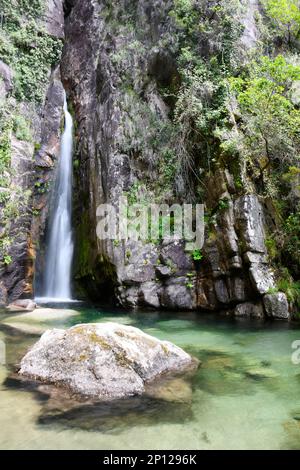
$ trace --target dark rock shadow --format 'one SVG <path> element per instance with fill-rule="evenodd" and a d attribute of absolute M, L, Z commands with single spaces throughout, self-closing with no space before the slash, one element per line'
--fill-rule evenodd
<path fill-rule="evenodd" d="M 177 424 L 193 420 L 193 415 L 191 405 L 187 404 L 170 403 L 162 400 L 153 399 L 146 396 L 134 397 L 116 401 L 83 405 L 73 409 L 63 412 L 52 410 L 48 410 L 46 404 L 38 420 L 38 424 L 48 426 L 52 425 L 67 428 L 75 428 L 88 431 L 96 431 L 104 433 L 117 434 L 122 430 L 136 426 L 149 426 L 158 423 L 172 423 Z"/>
<path fill-rule="evenodd" d="M 80 398 L 52 385 L 48 385 L 25 379 L 15 374 L 11 374 L 5 381 L 3 385 L 7 388 L 18 390 L 20 393 L 25 392 L 33 394 L 35 399 L 41 404 L 41 412 L 37 421 L 37 425 L 55 427 L 67 429 L 79 429 L 87 431 L 118 434 L 122 430 L 139 425 L 150 426 L 159 422 L 179 424 L 193 420 L 192 401 L 188 400 L 183 402 L 171 401 L 145 395 L 104 402 L 95 401 L 88 399 Z"/>

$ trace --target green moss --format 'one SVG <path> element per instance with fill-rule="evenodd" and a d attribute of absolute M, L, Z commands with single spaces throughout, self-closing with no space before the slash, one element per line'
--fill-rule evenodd
<path fill-rule="evenodd" d="M 81 353 L 78 359 L 80 362 L 83 362 L 87 360 L 89 356 L 85 353 Z"/>
<path fill-rule="evenodd" d="M 30 128 L 30 124 L 28 122 L 24 117 L 20 115 L 16 115 L 15 117 L 14 115 L 13 126 L 13 131 L 17 139 L 23 141 L 31 142 L 32 140 L 32 133 Z"/>
<path fill-rule="evenodd" d="M 84 277 L 92 273 L 92 255 L 91 251 L 90 230 L 90 223 L 88 213 L 84 212 L 82 215 L 80 223 L 76 229 L 77 240 L 76 241 L 76 254 L 75 258 L 76 262 L 75 269 L 75 274 L 77 278 Z"/>
<path fill-rule="evenodd" d="M 86 326 L 82 326 L 80 325 L 72 329 L 72 333 L 77 335 L 78 334 L 80 335 L 87 336 L 90 341 L 95 344 L 99 345 L 103 349 L 107 350 L 111 349 L 111 348 L 108 342 L 106 341 L 95 332 L 97 331 L 91 330 L 92 329 L 87 330 Z"/>
<path fill-rule="evenodd" d="M 165 355 L 168 355 L 166 356 L 170 355 L 170 352 L 168 348 L 165 344 L 161 344 L 161 347 Z"/>
<path fill-rule="evenodd" d="M 275 238 L 269 237 L 265 240 L 266 249 L 267 248 L 270 259 L 273 260 L 277 258 L 278 254 L 277 246 Z"/>
<path fill-rule="evenodd" d="M 1 130 L 0 139 L 0 185 L 6 187 L 7 183 L 6 179 L 4 176 L 4 172 L 10 170 L 11 156 L 11 142 L 12 122 L 9 120 L 7 120 Z"/>
<path fill-rule="evenodd" d="M 278 290 L 285 293 L 290 303 L 291 303 L 299 309 L 300 309 L 300 282 L 294 282 L 289 279 L 281 279 L 277 284 L 277 286 Z"/>
<path fill-rule="evenodd" d="M 129 359 L 125 352 L 121 350 L 115 350 L 113 351 L 117 364 L 118 362 L 118 365 L 125 368 L 129 368 L 133 366 L 133 361 Z"/>
<path fill-rule="evenodd" d="M 100 255 L 99 255 L 96 262 L 97 270 L 97 275 L 102 281 L 107 281 L 113 285 L 115 284 L 116 279 L 116 275 L 115 266 L 112 264 L 107 256 L 103 254 L 102 254 Z"/>

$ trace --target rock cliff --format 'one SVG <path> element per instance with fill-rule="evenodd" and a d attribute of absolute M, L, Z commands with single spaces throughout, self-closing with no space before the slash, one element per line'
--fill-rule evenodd
<path fill-rule="evenodd" d="M 13 262 L 0 270 L 0 302 L 32 292 L 34 268 L 29 256 L 37 253 L 36 271 L 42 270 L 44 236 L 50 195 L 43 188 L 51 186 L 59 145 L 63 81 L 75 121 L 74 190 L 74 231 L 76 238 L 74 273 L 77 294 L 98 300 L 113 300 L 125 307 L 145 307 L 187 310 L 228 311 L 238 316 L 289 318 L 294 305 L 277 286 L 278 265 L 270 255 L 270 235 L 278 233 L 280 222 L 274 199 L 269 194 L 270 174 L 264 173 L 263 163 L 249 165 L 250 157 L 241 136 L 245 132 L 236 96 L 231 92 L 224 97 L 224 87 L 220 87 L 227 69 L 234 77 L 243 72 L 239 69 L 259 53 L 266 39 L 261 4 L 255 0 L 222 2 L 190 2 L 146 0 L 65 0 L 63 33 L 62 2 L 48 1 L 48 12 L 42 19 L 49 34 L 65 40 L 59 70 L 54 67 L 50 75 L 43 106 L 33 110 L 32 120 L 36 123 L 37 142 L 35 160 L 31 160 L 34 150 L 32 145 L 12 139 L 13 159 L 23 166 L 15 171 L 22 190 L 35 185 L 33 204 L 34 218 L 30 212 L 23 220 L 18 217 L 9 230 L 14 234 Z M 96 210 L 100 204 L 109 203 L 117 207 L 119 197 L 125 195 L 133 203 L 205 203 L 206 228 L 204 248 L 196 253 L 187 252 L 185 241 L 100 241 L 96 234 L 97 221 Z M 6 64 L 0 64 L 1 93 L 8 94 L 12 84 L 12 72 Z M 246 154 L 243 160 L 235 154 Z M 239 150 L 232 150 L 232 141 Z"/>
<path fill-rule="evenodd" d="M 39 262 L 34 263 L 38 251 L 43 248 L 44 233 L 46 224 L 56 161 L 59 153 L 63 99 L 63 87 L 60 77 L 59 63 L 55 59 L 51 65 L 47 59 L 44 67 L 42 58 L 38 56 L 38 45 L 32 43 L 22 57 L 18 53 L 18 48 L 15 56 L 6 58 L 10 66 L 0 61 L 0 76 L 3 77 L 1 93 L 2 108 L 1 123 L 2 136 L 7 128 L 9 134 L 8 159 L 7 168 L 1 168 L 1 190 L 0 213 L 1 252 L 2 258 L 0 264 L 0 303 L 12 302 L 22 296 L 32 296 L 35 272 L 34 267 L 39 267 Z M 16 21 L 15 29 L 24 32 L 24 44 L 32 33 L 30 26 L 35 17 L 34 32 L 38 31 L 50 45 L 47 54 L 53 53 L 54 45 L 62 43 L 64 36 L 64 25 L 63 2 L 59 0 L 48 0 L 41 11 L 31 10 L 25 5 L 23 10 L 18 8 L 18 2 L 7 2 L 3 0 L 1 6 L 3 17 L 1 34 L 5 34 L 7 27 L 10 31 L 12 21 Z M 30 65 L 36 75 L 39 68 L 46 67 L 38 78 L 24 79 L 24 95 L 18 97 L 17 69 L 19 60 L 27 61 L 30 52 L 36 61 Z M 37 89 L 41 88 L 39 98 L 29 93 L 30 79 L 33 80 L 32 86 Z M 14 40 L 9 38 L 7 47 L 14 47 Z M 43 259 L 39 255 L 38 260 Z"/>
<path fill-rule="evenodd" d="M 142 306 L 173 309 L 233 310 L 235 315 L 264 316 L 263 296 L 275 288 L 274 274 L 271 269 L 265 244 L 266 208 L 263 200 L 254 192 L 242 195 L 236 186 L 233 176 L 227 168 L 218 168 L 206 176 L 203 200 L 208 210 L 215 211 L 214 219 L 207 233 L 202 262 L 198 266 L 182 242 L 156 243 L 99 241 L 96 237 L 96 209 L 99 204 L 108 202 L 116 205 L 120 196 L 125 194 L 137 201 L 152 201 L 172 203 L 194 200 L 197 183 L 191 174 L 184 178 L 183 168 L 175 168 L 170 181 L 164 175 L 169 169 L 165 160 L 168 148 L 173 149 L 168 139 L 173 139 L 172 122 L 173 105 L 172 98 L 166 97 L 165 89 L 175 87 L 180 80 L 178 66 L 178 32 L 170 14 L 173 2 L 146 2 L 142 1 L 119 1 L 113 6 L 108 2 L 74 2 L 66 20 L 66 42 L 61 65 L 63 80 L 73 103 L 77 124 L 77 156 L 79 163 L 76 179 L 77 194 L 75 216 L 75 228 L 77 236 L 77 252 L 75 263 L 75 275 L 78 283 L 90 296 L 101 299 L 106 297 L 109 289 L 113 292 L 120 304 L 126 307 Z M 255 4 L 250 1 L 249 10 L 245 12 L 245 32 L 241 41 L 240 54 L 244 56 L 255 41 L 256 33 L 253 10 Z M 286 308 L 283 316 L 289 316 Z M 222 200 L 227 202 L 221 207 Z"/>

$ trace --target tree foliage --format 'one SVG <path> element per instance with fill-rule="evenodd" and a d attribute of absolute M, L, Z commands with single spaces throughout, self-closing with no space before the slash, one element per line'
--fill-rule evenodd
<path fill-rule="evenodd" d="M 287 170 L 290 165 L 299 165 L 300 135 L 300 112 L 291 101 L 292 86 L 295 81 L 300 79 L 300 67 L 288 63 L 284 57 L 279 55 L 274 59 L 265 56 L 252 64 L 249 75 L 230 79 L 231 88 L 235 90 L 242 114 L 241 119 L 241 125 L 245 138 L 245 145 L 248 149 L 252 159 L 262 172 L 268 168 L 270 164 L 282 173 Z"/>
<path fill-rule="evenodd" d="M 268 15 L 279 29 L 280 33 L 287 38 L 289 43 L 291 43 L 292 37 L 297 37 L 299 33 L 300 29 L 300 15 L 299 0 L 266 0 L 265 3 L 266 11 Z"/>
<path fill-rule="evenodd" d="M 25 100 L 38 102 L 42 101 L 44 94 L 44 88 L 48 78 L 49 69 L 59 61 L 62 47 L 62 42 L 58 39 L 51 36 L 39 25 L 36 19 L 41 16 L 45 8 L 45 4 L 44 0 L 17 0 L 15 3 L 7 0 L 0 0 L 0 8 L 2 15 L 2 19 L 0 27 L 0 54 L 2 59 L 15 70 L 15 84 L 14 91 L 15 97 L 19 100 Z"/>

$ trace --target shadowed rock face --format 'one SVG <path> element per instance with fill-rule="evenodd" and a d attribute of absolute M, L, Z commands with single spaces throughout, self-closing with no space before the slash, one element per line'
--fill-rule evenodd
<path fill-rule="evenodd" d="M 50 191 L 59 152 L 63 101 L 63 88 L 60 78 L 59 67 L 54 70 L 49 70 L 49 80 L 44 91 L 44 102 L 40 104 L 25 102 L 19 103 L 19 113 L 30 125 L 32 133 L 32 142 L 26 142 L 18 139 L 14 136 L 11 143 L 11 174 L 10 187 L 18 189 L 20 194 L 28 194 L 28 198 L 25 198 L 16 217 L 11 217 L 9 221 L 8 237 L 13 241 L 10 251 L 12 261 L 8 266 L 0 266 L 0 273 L 2 298 L 5 298 L 5 303 L 9 303 L 23 296 L 31 296 L 33 292 L 34 264 L 36 253 L 36 246 L 41 247 L 50 203 Z M 64 34 L 63 0 L 47 0 L 45 7 L 45 15 L 37 20 L 51 37 L 62 39 Z M 2 78 L 0 88 L 0 101 L 3 93 L 9 96 L 13 89 L 13 74 L 9 67 L 0 60 L 0 78 Z M 41 257 L 35 265 L 42 270 Z M 2 215 L 0 206 L 0 235 L 2 228 Z"/>
<path fill-rule="evenodd" d="M 103 324 L 84 324 L 75 326 L 66 331 L 55 329 L 46 332 L 21 361 L 20 374 L 24 376 L 59 386 L 79 395 L 107 400 L 142 394 L 145 390 L 145 385 L 157 378 L 162 374 L 181 371 L 198 366 L 198 362 L 182 350 L 171 343 L 164 341 L 160 341 L 144 333 L 136 328 L 110 323 Z"/>

